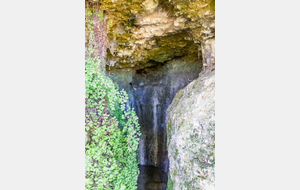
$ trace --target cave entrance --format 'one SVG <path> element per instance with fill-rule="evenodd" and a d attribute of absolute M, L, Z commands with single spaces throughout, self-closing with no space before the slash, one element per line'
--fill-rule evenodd
<path fill-rule="evenodd" d="M 139 68 L 133 68 L 115 69 L 107 71 L 110 78 L 119 85 L 120 89 L 124 89 L 128 93 L 129 99 L 128 104 L 135 110 L 139 120 L 141 134 L 139 144 L 139 162 L 140 173 L 138 183 L 139 190 L 147 189 L 151 189 L 155 190 L 160 189 L 165 190 L 166 188 L 169 165 L 167 147 L 167 130 L 166 126 L 167 122 L 167 110 L 173 99 L 178 91 L 186 86 L 198 76 L 202 68 L 198 59 L 192 60 L 187 60 L 181 57 L 178 57 L 164 63 L 157 63 L 153 62 L 149 63 L 147 67 Z"/>

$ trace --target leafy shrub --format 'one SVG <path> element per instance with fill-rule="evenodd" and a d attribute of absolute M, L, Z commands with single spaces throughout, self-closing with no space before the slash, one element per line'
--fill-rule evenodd
<path fill-rule="evenodd" d="M 86 109 L 85 113 L 86 121 L 85 128 L 88 139 L 86 146 L 86 189 L 95 189 L 100 190 L 114 189 L 118 190 L 125 189 L 136 189 L 136 184 L 139 171 L 138 168 L 138 161 L 137 156 L 139 136 L 139 126 L 136 114 L 133 110 L 128 107 L 125 110 L 125 107 L 128 97 L 124 90 L 119 91 L 118 86 L 115 84 L 101 72 L 97 72 L 98 68 L 97 62 L 89 61 L 85 67 L 85 87 L 86 95 L 85 105 Z"/>
<path fill-rule="evenodd" d="M 120 91 L 117 85 L 112 82 L 109 78 L 104 75 L 103 70 L 103 63 L 102 67 L 99 58 L 94 57 L 86 60 L 85 67 L 85 132 L 86 136 L 85 155 L 86 158 L 85 163 L 85 186 L 87 190 L 107 190 L 111 189 L 120 190 L 137 190 L 136 184 L 139 172 L 138 167 L 138 160 L 137 156 L 139 136 L 140 136 L 138 119 L 134 110 L 129 107 L 125 108 L 128 97 L 124 90 Z M 86 21 L 88 29 L 91 33 L 90 40 L 94 40 L 94 34 L 92 25 L 92 21 L 89 17 L 94 13 L 86 9 L 87 12 Z M 93 48 L 90 50 L 92 54 L 97 49 Z M 102 15 L 98 14 L 99 18 Z"/>

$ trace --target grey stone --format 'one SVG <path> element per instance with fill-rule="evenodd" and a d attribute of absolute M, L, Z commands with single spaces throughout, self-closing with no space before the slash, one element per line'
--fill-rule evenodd
<path fill-rule="evenodd" d="M 208 190 L 215 189 L 215 185 L 214 181 L 215 177 L 215 105 L 215 71 L 212 72 L 200 77 L 178 92 L 168 109 L 167 138 L 168 155 L 170 163 L 168 185 L 168 190 Z"/>
<path fill-rule="evenodd" d="M 142 134 L 140 138 L 139 147 L 139 153 L 140 165 L 150 165 L 159 167 L 167 173 L 168 167 L 168 162 L 166 146 L 167 139 L 166 122 L 166 112 L 176 93 L 190 83 L 194 79 L 198 77 L 201 70 L 202 69 L 201 62 L 196 59 L 192 60 L 186 60 L 182 58 L 177 58 L 165 63 L 166 64 L 157 63 L 153 66 L 138 70 L 130 68 L 131 69 L 116 69 L 108 71 L 108 75 L 112 80 L 118 84 L 120 88 L 128 92 L 129 96 L 128 106 L 129 105 L 134 108 L 138 116 Z M 130 82 L 132 85 L 135 89 L 130 88 Z M 140 83 L 144 83 L 144 86 L 139 86 Z"/>

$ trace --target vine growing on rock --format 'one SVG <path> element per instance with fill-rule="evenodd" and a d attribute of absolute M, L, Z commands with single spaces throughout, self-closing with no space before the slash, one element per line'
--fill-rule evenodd
<path fill-rule="evenodd" d="M 85 155 L 86 159 L 85 164 L 85 186 L 87 190 L 107 190 L 111 189 L 120 190 L 133 190 L 137 189 L 137 179 L 139 174 L 137 153 L 138 151 L 138 143 L 140 134 L 139 129 L 138 119 L 134 110 L 126 106 L 128 96 L 124 90 L 120 91 L 117 85 L 110 79 L 104 75 L 101 65 L 101 60 L 97 56 L 86 59 L 85 64 L 85 130 L 86 136 Z M 86 22 L 88 30 L 90 31 L 89 40 L 94 40 L 95 36 L 92 24 L 93 20 L 89 18 L 94 14 L 101 16 L 101 14 L 86 9 Z M 97 47 L 95 46 L 89 50 L 93 53 Z"/>

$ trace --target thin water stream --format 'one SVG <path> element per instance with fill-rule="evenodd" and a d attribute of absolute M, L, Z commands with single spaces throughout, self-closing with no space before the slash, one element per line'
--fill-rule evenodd
<path fill-rule="evenodd" d="M 167 173 L 169 168 L 169 164 L 167 146 L 167 129 L 166 124 L 167 114 L 166 116 L 167 109 L 178 91 L 183 88 L 196 78 L 198 77 L 201 70 L 201 65 L 198 60 L 190 61 L 182 58 L 178 58 L 164 63 L 155 63 L 157 65 L 137 70 L 136 68 L 114 69 L 108 71 L 108 76 L 119 85 L 120 89 L 124 89 L 128 94 L 129 98 L 128 105 L 135 110 L 139 120 L 141 134 L 139 144 L 139 162 L 140 174 L 138 180 L 138 190 L 165 190 L 167 185 L 168 177 Z"/>

